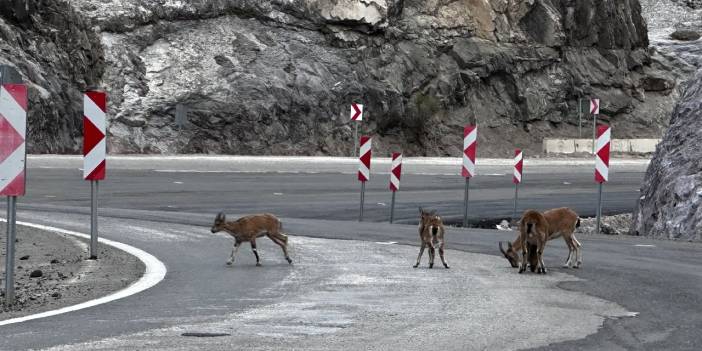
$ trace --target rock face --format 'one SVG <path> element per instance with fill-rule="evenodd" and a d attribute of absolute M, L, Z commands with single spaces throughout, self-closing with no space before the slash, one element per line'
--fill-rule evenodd
<path fill-rule="evenodd" d="M 40 17 L 26 20 L 35 24 L 19 36 L 47 40 L 55 37 L 56 55 L 24 51 L 24 58 L 13 61 L 36 87 L 46 89 L 54 103 L 34 98 L 43 111 L 34 113 L 34 129 L 58 141 L 34 146 L 31 151 L 77 151 L 80 142 L 75 118 L 55 137 L 54 123 L 40 124 L 55 115 L 80 117 L 77 91 L 100 80 L 110 95 L 109 150 L 116 153 L 199 153 L 345 155 L 352 154 L 352 125 L 348 123 L 351 102 L 363 102 L 366 110 L 360 131 L 375 135 L 374 146 L 380 152 L 402 149 L 409 155 L 460 155 L 462 125 L 471 122 L 479 123 L 480 154 L 508 156 L 516 144 L 532 153 L 539 153 L 541 140 L 547 136 L 576 136 L 578 97 L 602 97 L 602 118 L 613 125 L 616 137 L 659 137 L 677 95 L 675 76 L 668 72 L 669 59 L 650 54 L 646 27 L 638 0 L 603 1 L 599 0 L 197 0 L 70 0 L 75 12 L 62 0 L 41 0 L 73 17 L 77 12 L 91 23 L 92 31 L 87 29 L 82 18 L 53 24 L 61 35 L 39 29 L 51 22 Z M 21 64 L 40 57 L 60 61 L 70 67 L 46 72 L 59 85 L 74 81 L 58 100 L 42 80 L 35 80 Z M 186 107 L 188 122 L 182 129 L 174 124 L 177 105 Z M 6 26 L 23 28 L 2 12 Z M 95 33 L 101 37 L 102 48 L 95 42 Z M 56 112 L 56 104 L 67 111 Z M 9 59 L 3 50 L 0 58 Z"/>
<path fill-rule="evenodd" d="M 97 86 L 101 81 L 104 71 L 104 63 L 102 47 L 99 36 L 89 27 L 85 18 L 76 12 L 70 4 L 64 1 L 50 0 L 33 1 L 19 0 L 1 0 L 0 5 L 0 63 L 14 66 L 23 76 L 29 87 L 30 111 L 28 115 L 27 145 L 29 152 L 43 152 L 60 153 L 75 152 L 81 148 L 79 141 L 82 131 L 82 100 L 81 91 Z"/>
<path fill-rule="evenodd" d="M 641 190 L 641 197 L 638 203 L 630 233 L 634 235 L 643 235 L 656 237 L 699 241 L 702 240 L 702 142 L 699 135 L 702 128 L 702 72 L 698 72 L 695 78 L 687 83 L 686 89 L 680 101 L 675 108 L 669 127 L 662 141 L 658 146 L 647 172 Z"/>

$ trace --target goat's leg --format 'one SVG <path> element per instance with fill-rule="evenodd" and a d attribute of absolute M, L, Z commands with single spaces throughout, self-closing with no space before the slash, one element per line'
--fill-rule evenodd
<path fill-rule="evenodd" d="M 565 268 L 570 268 L 574 259 L 574 253 L 576 249 L 575 250 L 574 244 L 572 241 L 572 237 L 566 236 L 564 235 L 563 237 L 566 244 L 568 248 L 569 252 L 568 251 L 568 256 L 563 266 Z"/>
<path fill-rule="evenodd" d="M 444 256 L 444 242 L 442 241 L 439 246 L 439 254 L 442 262 L 445 268 L 450 268 Z"/>
<path fill-rule="evenodd" d="M 426 245 L 425 241 L 424 243 L 423 241 L 417 258 L 416 264 L 412 267 L 416 268 L 419 266 L 421 258 L 425 249 Z"/>
<path fill-rule="evenodd" d="M 284 241 L 278 237 L 269 234 L 268 237 L 276 244 L 281 247 L 285 257 L 289 264 L 292 264 L 292 260 L 289 256 L 287 249 L 287 241 Z"/>
<path fill-rule="evenodd" d="M 232 251 L 228 260 L 226 263 L 228 265 L 232 265 L 234 261 L 236 253 L 237 253 L 240 246 L 241 246 L 241 242 L 237 241 L 236 240 L 233 246 Z"/>
<path fill-rule="evenodd" d="M 543 253 L 545 246 L 546 240 L 541 240 L 538 244 L 538 264 L 539 266 L 538 273 L 542 274 L 546 274 L 547 272 L 545 265 L 543 261 Z"/>
<path fill-rule="evenodd" d="M 520 274 L 526 271 L 527 267 L 528 259 L 528 244 L 526 240 L 525 239 L 522 245 L 522 259 L 519 271 Z"/>
<path fill-rule="evenodd" d="M 433 268 L 435 256 L 435 248 L 432 242 L 428 244 L 429 250 L 429 268 Z"/>
<path fill-rule="evenodd" d="M 579 268 L 582 264 L 583 259 L 582 256 L 582 252 L 581 243 L 575 238 L 574 233 L 572 237 L 575 245 L 575 248 L 577 260 L 577 261 L 574 267 L 575 268 Z"/>
<path fill-rule="evenodd" d="M 250 242 L 252 250 L 256 258 L 256 266 L 261 266 L 259 254 L 258 255 L 255 239 L 252 239 Z"/>

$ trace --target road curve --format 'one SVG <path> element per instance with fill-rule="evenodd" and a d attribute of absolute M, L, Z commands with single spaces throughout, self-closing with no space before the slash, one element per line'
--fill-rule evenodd
<path fill-rule="evenodd" d="M 283 215 L 286 228 L 291 234 L 322 238 L 417 244 L 414 226 L 353 222 L 357 208 L 355 186 L 347 175 L 333 173 L 244 173 L 239 171 L 206 173 L 187 172 L 187 161 L 170 161 L 186 172 L 158 172 L 151 167 L 115 169 L 101 188 L 101 228 L 105 237 L 126 242 L 153 253 L 167 264 L 170 272 L 163 283 L 141 294 L 78 312 L 0 329 L 4 344 L 16 349 L 82 343 L 188 323 L 195 324 L 212 316 L 213 310 L 242 311 L 254 308 L 267 300 L 259 294 L 285 278 L 295 268 L 284 265 L 266 272 L 266 279 L 255 279 L 250 257 L 242 255 L 241 268 L 232 270 L 223 265 L 222 251 L 226 255 L 229 243 L 225 237 L 212 237 L 206 230 L 215 211 L 225 208 L 232 216 L 267 209 Z M 702 343 L 702 336 L 697 331 L 702 326 L 700 265 L 702 248 L 696 244 L 656 241 L 633 237 L 584 236 L 580 238 L 584 245 L 585 261 L 583 270 L 565 270 L 557 267 L 565 258 L 566 250 L 562 242 L 549 243 L 545 261 L 554 273 L 567 273 L 580 279 L 558 283 L 561 288 L 616 303 L 629 312 L 638 312 L 638 317 L 607 320 L 601 330 L 586 337 L 544 346 L 548 350 L 654 349 L 691 350 Z M 20 203 L 19 219 L 29 218 L 73 230 L 87 230 L 87 198 L 89 191 L 76 168 L 36 168 L 29 172 L 30 192 Z M 591 207 L 592 179 L 585 165 L 575 164 L 539 177 L 524 193 L 525 206 L 541 208 L 572 204 L 582 212 Z M 427 204 L 449 213 L 458 213 L 462 182 L 454 176 L 423 175 L 418 172 L 407 177 L 398 199 L 402 201 L 398 217 L 408 222 L 415 218 L 416 204 Z M 471 207 L 476 217 L 483 213 L 509 214 L 511 190 L 508 176 L 497 170 L 493 177 L 485 173 L 482 187 L 476 177 L 475 200 Z M 449 229 L 449 248 L 474 253 L 496 255 L 496 241 L 512 239 L 515 233 L 481 230 Z M 631 210 L 644 165 L 618 171 L 608 188 L 608 205 L 620 205 L 622 211 Z M 385 180 L 370 185 L 370 202 L 387 197 Z M 384 221 L 387 209 L 379 205 L 369 210 L 370 220 Z M 265 260 L 275 260 L 276 251 L 266 249 Z M 230 281 L 245 282 L 232 291 Z M 517 275 L 505 263 L 505 274 Z"/>

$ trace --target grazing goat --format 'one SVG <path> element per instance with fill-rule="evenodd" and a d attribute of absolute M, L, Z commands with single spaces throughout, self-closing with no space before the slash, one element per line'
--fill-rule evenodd
<path fill-rule="evenodd" d="M 522 244 L 521 248 L 522 252 L 522 259 L 519 273 L 526 271 L 527 265 L 529 258 L 529 249 L 536 245 L 537 274 L 546 274 L 546 269 L 543 260 L 543 253 L 545 245 L 548 239 L 548 222 L 541 212 L 533 210 L 526 210 L 520 221 L 519 227 Z M 533 249 L 531 254 L 534 254 Z"/>
<path fill-rule="evenodd" d="M 416 264 L 412 267 L 416 268 L 419 266 L 421 258 L 426 247 L 429 247 L 429 268 L 433 268 L 435 255 L 435 247 L 438 245 L 440 257 L 445 268 L 450 268 L 444 257 L 444 235 L 445 231 L 443 223 L 440 216 L 436 215 L 436 211 L 425 211 L 420 208 L 420 215 L 419 234 L 421 243 L 421 247 L 419 253 Z"/>
<path fill-rule="evenodd" d="M 289 256 L 287 250 L 288 237 L 281 232 L 282 224 L 278 218 L 271 214 L 261 214 L 251 215 L 240 218 L 235 221 L 227 221 L 224 213 L 220 212 L 216 217 L 213 225 L 211 229 L 212 233 L 216 233 L 220 231 L 224 231 L 231 235 L 235 240 L 233 248 L 229 260 L 226 262 L 228 266 L 233 264 L 236 253 L 243 242 L 250 242 L 254 254 L 256 258 L 256 266 L 261 266 L 259 255 L 256 246 L 256 238 L 264 236 L 268 236 L 271 240 L 282 248 L 285 258 L 289 264 L 293 264 Z"/>
<path fill-rule="evenodd" d="M 582 263 L 582 257 L 581 244 L 576 238 L 574 233 L 576 228 L 580 227 L 580 220 L 576 212 L 568 208 L 558 208 L 542 212 L 548 223 L 548 241 L 552 240 L 562 236 L 569 249 L 569 253 L 566 261 L 563 266 L 566 268 L 572 267 L 579 268 Z M 519 256 L 517 250 L 522 247 L 521 235 L 512 243 L 507 243 L 508 249 L 504 250 L 500 241 L 499 248 L 501 252 L 514 268 L 519 267 Z M 533 272 L 537 265 L 536 256 L 529 255 L 529 263 Z M 536 251 L 535 247 L 529 251 Z"/>

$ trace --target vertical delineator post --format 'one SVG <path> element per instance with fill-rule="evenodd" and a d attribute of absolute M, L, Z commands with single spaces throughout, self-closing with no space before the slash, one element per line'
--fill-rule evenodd
<path fill-rule="evenodd" d="M 365 183 L 370 179 L 371 157 L 372 156 L 371 147 L 372 145 L 371 138 L 367 136 L 361 136 L 359 145 L 359 160 L 358 179 L 361 183 L 360 209 L 359 214 L 359 222 L 363 221 L 365 194 Z"/>
<path fill-rule="evenodd" d="M 596 211 L 597 215 L 597 225 L 596 229 L 598 234 L 600 231 L 602 208 L 602 195 L 604 182 L 608 182 L 611 135 L 611 127 L 604 125 L 597 126 L 597 135 L 595 161 L 595 181 L 599 184 L 598 195 L 598 199 Z"/>
<path fill-rule="evenodd" d="M 107 96 L 105 92 L 99 91 L 87 91 L 84 95 L 83 128 L 84 138 L 83 151 L 84 159 L 83 174 L 84 180 L 90 181 L 91 187 L 91 237 L 89 251 L 89 257 L 92 259 L 98 259 L 97 246 L 99 233 L 98 228 L 98 181 L 105 180 L 106 170 L 106 146 L 107 142 L 106 135 L 106 110 Z"/>
<path fill-rule="evenodd" d="M 466 125 L 464 128 L 463 150 L 462 175 L 465 179 L 465 187 L 463 215 L 463 226 L 467 228 L 468 222 L 469 191 L 470 184 L 469 179 L 475 175 L 475 168 L 477 144 L 477 125 Z"/>
<path fill-rule="evenodd" d="M 402 168 L 402 162 L 403 158 L 401 153 L 394 152 L 392 155 L 392 159 L 390 173 L 390 177 L 389 188 L 392 193 L 391 205 L 390 214 L 390 223 L 393 223 L 394 217 L 394 212 L 396 193 L 400 188 L 400 183 Z"/>
<path fill-rule="evenodd" d="M 396 192 L 394 191 L 392 191 L 391 203 L 390 216 L 389 222 L 392 224 L 394 220 L 394 212 L 396 196 Z"/>
<path fill-rule="evenodd" d="M 515 149 L 514 163 L 513 176 L 513 182 L 515 186 L 514 204 L 513 219 L 516 223 L 517 218 L 518 198 L 518 189 L 519 185 L 522 181 L 523 173 L 523 153 L 521 149 Z"/>
<path fill-rule="evenodd" d="M 582 137 L 582 99 L 579 98 L 578 101 L 578 117 L 579 121 L 578 125 L 579 135 L 579 139 L 583 138 Z"/>
<path fill-rule="evenodd" d="M 598 116 L 600 112 L 600 99 L 590 99 L 590 112 L 593 116 L 593 135 L 592 139 L 593 143 L 593 155 L 596 151 L 596 147 L 597 129 L 597 122 Z"/>

